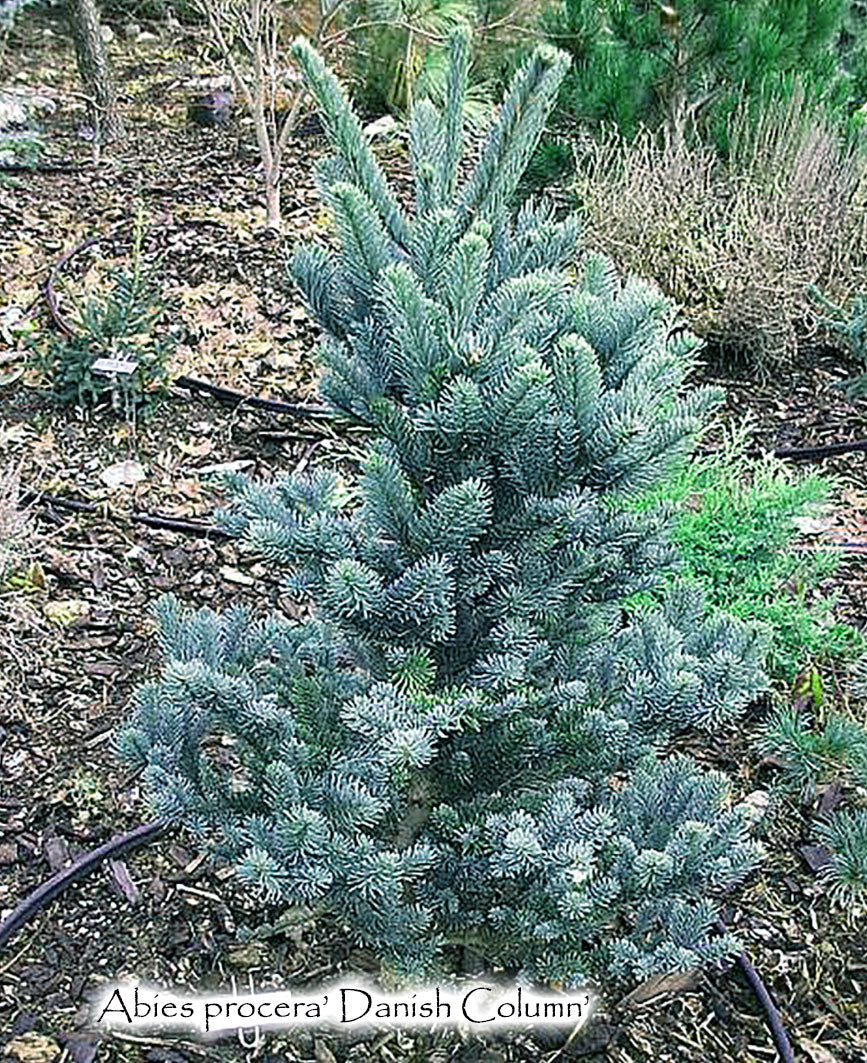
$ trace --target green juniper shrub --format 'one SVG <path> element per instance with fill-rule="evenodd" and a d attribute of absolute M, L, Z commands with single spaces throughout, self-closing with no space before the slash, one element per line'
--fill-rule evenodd
<path fill-rule="evenodd" d="M 672 537 L 683 563 L 678 578 L 701 587 L 710 604 L 743 620 L 762 624 L 771 634 L 770 666 L 772 673 L 790 681 L 812 661 L 852 658 L 864 649 L 865 639 L 858 630 L 835 619 L 833 599 L 826 598 L 818 587 L 839 567 L 839 557 L 831 552 L 793 550 L 799 532 L 795 519 L 826 502 L 833 484 L 819 475 L 798 475 L 773 458 L 750 459 L 744 454 L 749 433 L 744 427 L 729 436 L 721 453 L 694 460 L 674 477 L 629 503 L 642 510 L 666 503 L 675 509 Z"/>
<path fill-rule="evenodd" d="M 519 69 L 468 179 L 459 182 L 469 41 L 459 33 L 452 38 L 445 107 L 417 101 L 410 122 L 415 213 L 396 199 L 335 77 L 305 41 L 294 47 L 336 155 L 318 165 L 319 190 L 334 216 L 340 251 L 303 243 L 292 254 L 292 274 L 322 328 L 323 395 L 344 417 L 371 430 L 357 504 L 347 507 L 340 477 L 325 469 L 260 484 L 236 475 L 225 525 L 287 575 L 287 589 L 316 604 L 311 620 L 182 611 L 172 598 L 159 607 L 164 672 L 140 690 L 132 720 L 120 737 L 121 754 L 140 769 L 156 814 L 185 825 L 237 867 L 239 879 L 266 901 L 333 914 L 398 977 L 456 967 L 467 944 L 488 964 L 544 982 L 581 986 L 589 978 L 628 981 L 723 960 L 736 946 L 731 936 L 714 937 L 715 891 L 741 881 L 760 859 L 745 807 L 734 803 L 727 779 L 682 757 L 659 758 L 660 742 L 685 727 L 716 727 L 741 715 L 767 684 L 762 633 L 735 618 L 707 612 L 696 589 L 671 588 L 657 608 L 630 616 L 622 606 L 630 595 L 659 586 L 676 563 L 665 510 L 628 511 L 614 501 L 657 484 L 683 465 L 717 390 L 683 388 L 697 351 L 670 303 L 645 282 L 620 280 L 607 261 L 590 255 L 575 273 L 577 222 L 531 200 L 513 218 L 508 207 L 540 135 L 568 63 L 562 54 L 543 46 Z"/>

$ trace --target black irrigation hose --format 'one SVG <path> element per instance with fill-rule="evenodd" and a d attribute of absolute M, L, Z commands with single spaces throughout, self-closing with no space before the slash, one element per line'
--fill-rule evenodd
<path fill-rule="evenodd" d="M 183 375 L 172 381 L 176 386 L 189 391 L 207 393 L 222 401 L 298 416 L 329 419 L 335 416 L 333 411 L 325 406 L 313 404 L 299 404 L 253 396 Z M 62 255 L 50 270 L 41 288 L 51 315 L 58 328 L 67 335 L 74 334 L 71 326 L 60 311 L 54 291 L 54 281 L 61 268 L 80 252 L 99 242 L 105 236 L 109 236 L 122 223 L 117 223 L 108 233 L 86 239 Z M 836 443 L 811 447 L 777 448 L 771 452 L 775 458 L 797 460 L 813 460 L 855 452 L 867 452 L 867 440 L 857 440 L 846 443 Z M 746 453 L 750 456 L 762 457 L 763 451 L 755 447 Z"/>
<path fill-rule="evenodd" d="M 766 1020 L 779 1055 L 780 1063 L 795 1063 L 793 1052 L 782 1022 L 781 1016 L 760 976 L 746 954 L 742 952 L 736 956 L 736 961 L 753 992 L 765 1012 Z M 714 928 L 721 934 L 725 934 L 727 929 L 722 919 L 717 917 Z"/>
<path fill-rule="evenodd" d="M 106 858 L 113 857 L 150 841 L 165 830 L 167 825 L 162 821 L 156 821 L 138 827 L 128 833 L 115 836 L 103 845 L 80 856 L 68 867 L 58 872 L 27 896 L 0 925 L 0 949 L 42 908 L 75 881 L 93 870 Z"/>
<path fill-rule="evenodd" d="M 208 538 L 229 538 L 231 534 L 217 526 L 200 522 L 192 521 L 141 512 L 123 513 L 124 518 L 145 526 L 173 531 Z M 100 508 L 97 504 L 68 499 L 38 491 L 24 491 L 20 499 L 26 504 L 37 504 L 64 510 L 95 515 L 99 514 Z"/>
<path fill-rule="evenodd" d="M 88 171 L 93 168 L 91 164 L 82 164 L 64 161 L 59 162 L 37 162 L 32 164 L 20 163 L 0 163 L 0 172 L 7 173 L 30 174 L 37 173 L 60 174 L 80 173 Z"/>
<path fill-rule="evenodd" d="M 171 381 L 175 386 L 194 392 L 204 392 L 222 401 L 293 415 L 332 419 L 335 413 L 325 405 L 290 403 L 280 400 L 249 396 L 243 393 L 187 376 L 181 376 Z"/>
<path fill-rule="evenodd" d="M 780 448 L 773 451 L 773 456 L 777 458 L 786 458 L 794 460 L 814 459 L 839 455 L 855 452 L 867 452 L 867 440 L 854 440 L 856 441 L 828 444 L 811 447 Z"/>
<path fill-rule="evenodd" d="M 117 856 L 131 849 L 149 842 L 167 829 L 166 821 L 156 821 L 141 826 L 125 834 L 117 835 L 101 846 L 80 856 L 68 868 L 61 870 L 27 896 L 0 925 L 0 950 L 11 939 L 13 935 L 47 904 L 75 881 L 96 868 L 104 859 Z M 794 1056 L 778 1010 L 761 978 L 745 953 L 739 953 L 736 961 L 764 1011 L 781 1063 L 795 1063 Z M 725 934 L 727 929 L 722 919 L 717 917 L 714 928 L 721 934 Z"/>

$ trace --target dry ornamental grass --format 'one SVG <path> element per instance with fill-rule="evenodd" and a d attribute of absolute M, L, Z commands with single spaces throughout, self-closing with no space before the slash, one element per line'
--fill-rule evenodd
<path fill-rule="evenodd" d="M 817 309 L 807 290 L 814 285 L 835 302 L 844 303 L 867 284 L 867 234 L 864 215 L 867 202 L 867 165 L 863 156 L 797 91 L 786 103 L 768 103 L 756 117 L 744 103 L 731 118 L 729 159 L 723 163 L 714 149 L 700 142 L 678 143 L 643 132 L 629 145 L 614 131 L 587 152 L 578 167 L 578 198 L 587 218 L 587 239 L 593 247 L 611 255 L 621 267 L 655 279 L 686 310 L 696 330 L 727 353 L 748 356 L 767 372 L 791 359 L 798 348 L 808 348 L 821 339 L 817 326 Z"/>

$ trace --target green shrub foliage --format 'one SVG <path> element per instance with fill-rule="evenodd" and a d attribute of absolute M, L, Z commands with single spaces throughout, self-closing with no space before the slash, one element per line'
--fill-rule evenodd
<path fill-rule="evenodd" d="M 605 260 L 589 257 L 575 274 L 577 223 L 533 202 L 511 219 L 506 210 L 567 68 L 563 55 L 543 47 L 519 71 L 468 179 L 458 183 L 468 43 L 458 34 L 452 41 L 446 106 L 418 102 L 410 123 L 416 211 L 408 211 L 386 182 L 339 85 L 306 42 L 294 47 L 337 154 L 319 168 L 320 189 L 334 216 L 340 251 L 301 245 L 292 258 L 292 273 L 323 328 L 324 394 L 344 416 L 373 430 L 357 504 L 326 470 L 261 485 L 238 478 L 227 525 L 289 574 L 290 587 L 316 604 L 308 623 L 201 612 L 185 617 L 171 599 L 160 610 L 166 670 L 140 693 L 134 719 L 120 741 L 125 756 L 142 767 L 156 811 L 197 829 L 238 866 L 241 878 L 270 900 L 331 911 L 397 971 L 414 973 L 458 962 L 453 946 L 470 944 L 490 962 L 541 980 L 575 984 L 607 974 L 627 979 L 721 959 L 734 943 L 711 935 L 711 890 L 740 880 L 759 856 L 723 777 L 701 773 L 687 759 L 658 760 L 658 742 L 677 728 L 732 720 L 764 686 L 762 641 L 752 628 L 725 616 L 707 617 L 697 592 L 674 588 L 659 607 L 631 615 L 621 608 L 627 595 L 657 586 L 674 565 L 663 512 L 624 513 L 623 497 L 653 485 L 681 463 L 716 392 L 681 388 L 696 351 L 667 302 L 646 284 L 619 281 Z"/>
<path fill-rule="evenodd" d="M 681 472 L 645 494 L 628 500 L 627 504 L 641 509 L 667 502 L 676 510 L 671 534 L 683 566 L 674 578 L 702 587 L 707 602 L 745 621 L 765 625 L 771 638 L 768 667 L 771 674 L 791 682 L 812 661 L 855 658 L 866 643 L 859 630 L 835 618 L 835 600 L 822 594 L 822 585 L 839 567 L 840 557 L 833 553 L 792 549 L 799 534 L 797 520 L 818 506 L 826 506 L 833 482 L 816 474 L 800 475 L 774 458 L 753 459 L 747 456 L 748 426 L 744 426 L 729 438 L 720 452 L 690 462 Z"/>
<path fill-rule="evenodd" d="M 794 79 L 801 78 L 810 91 L 841 112 L 863 97 L 864 16 L 850 0 L 672 0 L 661 4 L 641 0 L 561 0 L 546 11 L 542 22 L 551 40 L 568 51 L 575 61 L 559 102 L 564 112 L 584 123 L 613 122 L 629 138 L 643 125 L 680 134 L 696 121 L 713 129 L 720 143 L 725 144 L 727 116 L 744 92 L 758 96 L 769 89 L 789 93 Z"/>

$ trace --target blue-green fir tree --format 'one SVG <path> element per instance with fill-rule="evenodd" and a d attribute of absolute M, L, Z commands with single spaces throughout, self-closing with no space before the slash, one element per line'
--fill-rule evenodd
<path fill-rule="evenodd" d="M 457 964 L 456 945 L 471 945 L 487 962 L 550 984 L 579 984 L 590 978 L 632 978 L 721 960 L 734 942 L 713 936 L 713 891 L 737 882 L 755 866 L 759 853 L 724 778 L 659 750 L 672 731 L 719 726 L 741 714 L 764 685 L 762 636 L 724 615 L 709 616 L 695 591 L 673 591 L 659 610 L 633 609 L 629 596 L 659 585 L 676 561 L 666 539 L 667 513 L 631 513 L 623 501 L 682 464 L 716 392 L 683 389 L 697 349 L 670 306 L 650 285 L 620 280 L 602 258 L 579 259 L 577 220 L 530 201 L 513 218 L 509 207 L 567 68 L 563 54 L 541 47 L 519 71 L 467 177 L 461 181 L 468 41 L 454 36 L 444 108 L 417 102 L 409 122 L 415 209 L 393 193 L 340 86 L 308 43 L 294 46 L 336 155 L 318 167 L 320 192 L 333 213 L 339 250 L 302 244 L 292 257 L 292 275 L 324 330 L 322 393 L 343 417 L 372 431 L 358 491 L 326 469 L 262 484 L 237 478 L 226 524 L 286 573 L 290 589 L 313 603 L 310 621 L 182 611 L 171 598 L 159 608 L 165 666 L 160 678 L 142 689 L 120 749 L 141 768 L 156 812 L 195 830 L 237 867 L 240 878 L 267 900 L 333 913 L 394 971 L 412 975 Z"/>

